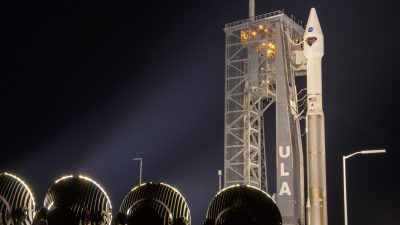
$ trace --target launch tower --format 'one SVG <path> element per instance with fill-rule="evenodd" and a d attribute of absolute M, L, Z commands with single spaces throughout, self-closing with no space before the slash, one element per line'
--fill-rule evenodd
<path fill-rule="evenodd" d="M 254 11 L 250 10 L 250 18 L 243 20 L 226 24 L 224 30 L 226 34 L 225 75 L 225 103 L 224 180 L 225 187 L 237 184 L 251 185 L 267 192 L 267 180 L 266 151 L 264 125 L 264 114 L 275 102 L 276 116 L 276 144 L 277 186 L 276 201 L 282 215 L 283 224 L 304 224 L 304 189 L 303 154 L 299 122 L 300 116 L 298 101 L 298 92 L 296 88 L 296 77 L 305 75 L 304 60 L 301 44 L 303 39 L 304 29 L 291 18 L 280 11 L 254 16 Z"/>

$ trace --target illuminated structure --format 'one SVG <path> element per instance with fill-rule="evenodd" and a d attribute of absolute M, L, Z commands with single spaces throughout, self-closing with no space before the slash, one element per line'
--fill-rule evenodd
<path fill-rule="evenodd" d="M 242 224 L 251 225 L 282 225 L 282 219 L 279 210 L 277 206 L 267 193 L 255 187 L 242 185 L 235 185 L 224 189 L 217 194 L 211 202 L 208 208 L 206 219 L 204 225 L 244 225 Z"/>
<path fill-rule="evenodd" d="M 132 189 L 124 199 L 121 205 L 116 221 L 116 225 L 142 225 L 146 224 L 157 225 L 191 225 L 191 217 L 189 208 L 183 196 L 173 187 L 163 183 L 144 183 Z"/>
<path fill-rule="evenodd" d="M 328 225 L 327 212 L 327 201 L 326 178 L 325 141 L 325 133 L 324 116 L 322 104 L 322 74 L 321 63 L 324 52 L 324 38 L 317 14 L 315 8 L 311 9 L 304 36 L 304 54 L 307 61 L 307 148 L 308 188 L 307 213 L 309 225 Z"/>
<path fill-rule="evenodd" d="M 40 224 L 44 223 L 50 225 L 110 225 L 112 220 L 112 208 L 111 203 L 107 194 L 101 186 L 90 178 L 83 176 L 71 176 L 73 175 L 63 177 L 55 181 L 53 185 L 48 191 L 45 197 L 44 204 L 35 218 L 34 224 Z"/>
<path fill-rule="evenodd" d="M 0 225 L 32 225 L 35 214 L 35 201 L 32 193 L 29 187 L 18 177 L 12 174 L 6 173 L 0 173 Z"/>
<path fill-rule="evenodd" d="M 226 33 L 225 114 L 224 164 L 225 175 L 224 183 L 227 188 L 218 194 L 210 204 L 205 225 L 267 224 L 304 225 L 304 175 L 303 154 L 300 130 L 300 119 L 304 118 L 303 112 L 307 111 L 307 146 L 308 196 L 307 213 L 310 225 L 327 225 L 324 119 L 322 104 L 321 59 L 324 53 L 322 31 L 315 10 L 312 9 L 306 31 L 300 25 L 280 11 L 254 16 L 254 0 L 250 0 L 251 11 L 249 19 L 227 24 L 224 29 Z M 83 176 L 66 176 L 56 181 L 47 193 L 44 206 L 35 218 L 35 222 L 39 223 L 43 222 L 50 225 L 111 224 L 111 203 L 104 189 L 91 179 Z M 183 196 L 172 187 L 165 184 L 146 183 L 135 188 L 125 197 L 116 220 L 117 225 L 189 225 L 191 221 L 189 209 Z M 10 189 L 1 189 L 0 195 L 1 205 L 0 225 L 19 224 L 34 216 L 34 201 L 29 189 L 19 178 L 6 174 L 1 174 L 13 179 Z M 276 102 L 276 142 L 277 186 L 276 205 L 266 193 L 268 191 L 264 121 L 264 114 L 271 106 Z M 307 93 L 299 97 L 304 90 L 298 91 L 296 87 L 296 78 L 305 75 L 306 65 L 304 55 L 307 59 Z M 29 202 L 33 202 L 33 207 L 21 208 L 16 202 L 20 195 Z M 15 190 L 23 190 L 16 196 L 9 194 Z M 14 211 L 10 202 L 19 207 Z"/>
<path fill-rule="evenodd" d="M 304 29 L 280 10 L 270 13 L 257 16 L 252 16 L 248 19 L 226 24 L 224 30 L 226 34 L 225 85 L 225 126 L 224 161 L 225 176 L 224 181 L 225 187 L 237 184 L 251 185 L 267 191 L 267 175 L 264 123 L 263 113 L 275 103 L 276 115 L 276 138 L 277 192 L 276 196 L 277 204 L 281 212 L 284 224 L 304 224 L 304 175 L 303 154 L 299 120 L 303 117 L 300 108 L 304 105 L 297 102 L 305 100 L 305 98 L 298 98 L 299 93 L 296 88 L 296 77 L 305 75 L 304 58 L 301 47 Z M 254 6 L 254 2 L 249 5 Z"/>

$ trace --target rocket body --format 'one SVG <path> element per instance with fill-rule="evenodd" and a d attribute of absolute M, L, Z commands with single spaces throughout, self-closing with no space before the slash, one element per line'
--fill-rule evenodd
<path fill-rule="evenodd" d="M 307 101 L 308 106 L 307 115 L 307 160 L 308 182 L 308 195 L 309 207 L 307 207 L 310 225 L 327 225 L 327 202 L 326 179 L 325 144 L 324 114 L 322 107 L 322 81 L 321 60 L 324 54 L 324 39 L 318 18 L 315 9 L 312 7 L 304 36 L 304 54 L 307 60 Z"/>

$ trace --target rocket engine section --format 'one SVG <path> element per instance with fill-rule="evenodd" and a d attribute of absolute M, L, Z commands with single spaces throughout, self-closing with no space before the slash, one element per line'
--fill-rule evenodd
<path fill-rule="evenodd" d="M 28 186 L 18 177 L 14 175 L 7 173 L 0 173 L 0 225 L 32 225 L 35 214 L 35 201 L 33 196 Z"/>
<path fill-rule="evenodd" d="M 94 181 L 84 176 L 66 176 L 57 180 L 48 191 L 45 197 L 44 204 L 36 216 L 34 221 L 34 225 L 41 225 L 43 224 L 52 225 L 110 225 L 112 220 L 112 208 L 111 203 L 106 193 L 102 187 Z"/>
<path fill-rule="evenodd" d="M 251 186 L 240 185 L 236 185 L 224 189 L 217 194 L 209 205 L 206 218 L 204 225 L 282 225 L 282 218 L 278 208 L 274 201 L 266 193 L 259 189 Z"/>
<path fill-rule="evenodd" d="M 191 225 L 191 217 L 189 208 L 184 198 L 175 188 L 163 183 L 145 183 L 133 188 L 124 199 L 121 205 L 116 221 L 116 225 Z"/>

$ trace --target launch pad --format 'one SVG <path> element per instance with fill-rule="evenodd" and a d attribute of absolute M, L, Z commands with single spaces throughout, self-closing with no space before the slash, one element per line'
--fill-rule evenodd
<path fill-rule="evenodd" d="M 280 10 L 254 17 L 254 0 L 250 0 L 250 11 L 248 19 L 226 24 L 224 30 L 226 34 L 225 85 L 224 189 L 217 193 L 208 208 L 205 225 L 271 224 L 276 225 L 327 225 L 327 214 L 324 119 L 322 103 L 322 83 L 321 60 L 324 54 L 324 39 L 315 8 L 311 10 L 306 30 Z M 162 225 L 191 225 L 191 217 L 189 207 L 184 198 L 174 187 L 163 183 L 141 183 L 132 189 L 124 199 L 116 218 L 112 219 L 111 201 L 102 187 L 95 181 L 85 176 L 65 176 L 55 181 L 47 193 L 42 207 L 36 212 L 34 198 L 29 188 L 20 178 L 3 172 L 0 176 L 0 224 L 25 225 L 35 225 L 46 224 L 50 225 L 105 224 L 110 225 L 114 222 L 119 225 L 155 224 Z M 276 192 L 275 202 L 268 193 L 267 162 L 267 152 L 272 150 L 266 148 L 265 137 L 264 113 L 275 105 L 276 141 Z M 307 149 L 307 200 L 305 202 L 303 146 L 300 125 L 300 119 L 306 119 Z M 307 88 L 297 91 L 296 78 L 307 75 Z"/>

